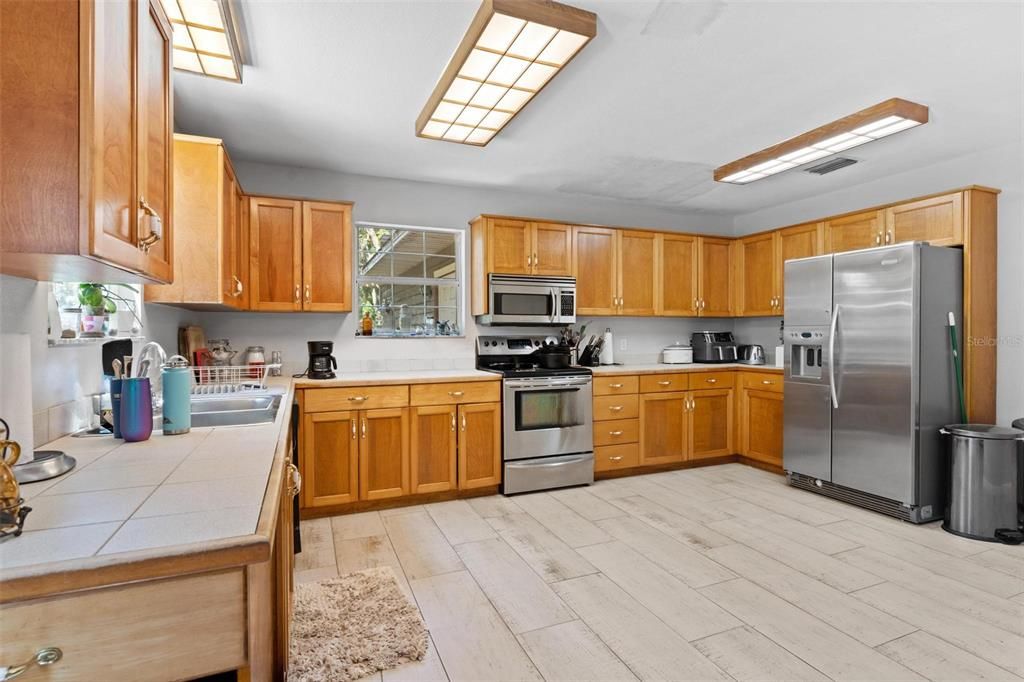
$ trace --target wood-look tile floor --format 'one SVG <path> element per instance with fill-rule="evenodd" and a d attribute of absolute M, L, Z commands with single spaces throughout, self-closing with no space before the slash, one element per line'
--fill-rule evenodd
<path fill-rule="evenodd" d="M 430 629 L 431 647 L 426 660 L 370 677 L 381 682 L 404 680 L 905 680 L 1021 679 L 1024 675 L 1024 549 L 967 540 L 944 532 L 937 524 L 915 526 L 786 486 L 783 477 L 735 464 L 597 482 L 594 486 L 505 498 L 496 496 L 303 521 L 303 551 L 297 558 L 297 581 L 316 580 L 372 566 L 391 565 Z"/>

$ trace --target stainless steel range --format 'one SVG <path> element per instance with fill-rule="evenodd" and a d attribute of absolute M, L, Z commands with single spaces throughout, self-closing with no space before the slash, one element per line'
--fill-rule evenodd
<path fill-rule="evenodd" d="M 544 336 L 480 336 L 477 341 L 477 368 L 500 373 L 503 377 L 503 493 L 510 494 L 593 483 L 592 375 L 589 369 L 575 366 L 559 369 L 542 368 L 529 357 L 544 344 Z"/>

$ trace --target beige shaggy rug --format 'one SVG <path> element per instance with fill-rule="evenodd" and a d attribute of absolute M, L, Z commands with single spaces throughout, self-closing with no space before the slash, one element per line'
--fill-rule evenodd
<path fill-rule="evenodd" d="M 377 671 L 389 669 L 410 661 L 422 660 L 427 650 L 428 634 L 417 607 L 403 594 L 391 567 L 379 567 L 356 572 L 337 578 L 296 585 L 291 635 L 289 682 L 345 682 L 365 677 Z"/>

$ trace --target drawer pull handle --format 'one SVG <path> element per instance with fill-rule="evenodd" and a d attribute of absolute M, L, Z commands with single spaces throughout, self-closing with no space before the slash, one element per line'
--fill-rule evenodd
<path fill-rule="evenodd" d="M 36 652 L 33 657 L 24 663 L 4 668 L 0 667 L 4 674 L 0 682 L 6 682 L 14 679 L 20 676 L 34 666 L 45 668 L 61 660 L 63 653 L 61 649 L 56 647 L 46 647 Z"/>
<path fill-rule="evenodd" d="M 762 382 L 761 383 L 765 385 L 773 385 L 775 382 L 771 380 L 762 380 Z"/>
<path fill-rule="evenodd" d="M 667 386 L 671 385 L 672 381 L 668 380 L 660 380 L 662 381 L 657 381 L 657 384 L 663 386 Z"/>
<path fill-rule="evenodd" d="M 624 385 L 621 383 L 616 383 L 614 384 L 608 384 L 609 388 L 616 389 L 623 388 Z"/>
<path fill-rule="evenodd" d="M 609 434 L 611 436 L 619 436 L 623 435 L 624 432 L 622 430 L 619 430 L 615 431 L 610 431 Z"/>
<path fill-rule="evenodd" d="M 450 413 L 451 419 L 451 430 L 452 432 L 456 432 L 456 415 L 454 411 Z"/>
<path fill-rule="evenodd" d="M 464 391 L 450 391 L 449 390 L 448 395 L 454 397 L 460 397 L 464 395 Z"/>
<path fill-rule="evenodd" d="M 712 384 L 717 383 L 717 379 L 713 378 L 708 378 L 710 379 L 706 379 L 706 382 Z"/>
<path fill-rule="evenodd" d="M 614 412 L 618 412 L 624 409 L 624 406 L 619 405 L 617 406 L 611 406 L 610 405 L 609 410 Z"/>
<path fill-rule="evenodd" d="M 367 429 L 367 420 L 364 418 L 361 423 L 361 434 L 363 439 L 366 439 Z"/>
<path fill-rule="evenodd" d="M 352 396 L 347 398 L 349 401 L 360 402 L 366 401 L 368 398 L 368 396 Z"/>
<path fill-rule="evenodd" d="M 356 419 L 351 419 L 351 425 L 352 439 L 356 439 L 357 438 L 357 434 Z"/>
<path fill-rule="evenodd" d="M 292 497 L 296 496 L 301 492 L 302 484 L 302 479 L 301 474 L 296 466 L 292 462 L 288 462 L 288 469 L 292 483 L 290 491 Z"/>
<path fill-rule="evenodd" d="M 461 429 L 464 433 L 467 429 L 467 421 L 465 413 L 463 413 L 461 419 Z"/>
<path fill-rule="evenodd" d="M 621 461 L 623 458 L 623 456 L 611 456 L 610 455 L 609 460 L 613 462 Z"/>

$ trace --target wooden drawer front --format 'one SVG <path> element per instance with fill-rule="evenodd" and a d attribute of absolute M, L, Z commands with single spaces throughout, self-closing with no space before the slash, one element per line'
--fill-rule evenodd
<path fill-rule="evenodd" d="M 638 398 L 637 394 L 617 396 L 598 396 L 593 399 L 593 421 L 619 420 L 624 419 L 632 419 L 638 417 Z"/>
<path fill-rule="evenodd" d="M 340 388 L 306 389 L 304 399 L 304 412 L 310 412 L 373 409 L 403 407 L 409 405 L 409 387 L 405 385 L 377 386 Z"/>
<path fill-rule="evenodd" d="M 603 377 L 595 376 L 593 380 L 593 395 L 597 396 L 604 395 L 617 395 L 638 393 L 639 376 L 611 376 Z"/>
<path fill-rule="evenodd" d="M 603 446 L 639 442 L 639 419 L 619 419 L 599 422 L 594 425 L 593 441 L 595 446 Z"/>
<path fill-rule="evenodd" d="M 61 648 L 64 658 L 43 671 L 34 670 L 24 676 L 26 680 L 138 680 L 162 678 L 189 679 L 246 665 L 245 588 L 242 569 L 90 591 L 70 596 L 16 603 L 0 608 L 0 660 L 6 664 L 27 661 L 40 649 L 50 646 Z"/>
<path fill-rule="evenodd" d="M 731 388 L 735 386 L 735 372 L 694 372 L 689 377 L 689 389 L 693 390 L 708 389 Z"/>
<path fill-rule="evenodd" d="M 783 376 L 781 373 L 777 374 L 767 373 L 740 373 L 742 387 L 746 389 L 752 389 L 776 392 L 783 392 Z"/>
<path fill-rule="evenodd" d="M 410 404 L 414 406 L 491 402 L 499 402 L 501 398 L 500 381 L 448 383 L 428 384 L 415 384 L 410 386 Z"/>
<path fill-rule="evenodd" d="M 647 393 L 666 392 L 675 391 L 682 391 L 687 390 L 689 383 L 688 373 L 672 373 L 670 374 L 661 374 L 645 375 L 640 378 L 640 393 Z"/>
<path fill-rule="evenodd" d="M 635 467 L 639 465 L 639 446 L 635 443 L 595 447 L 595 472 Z"/>

